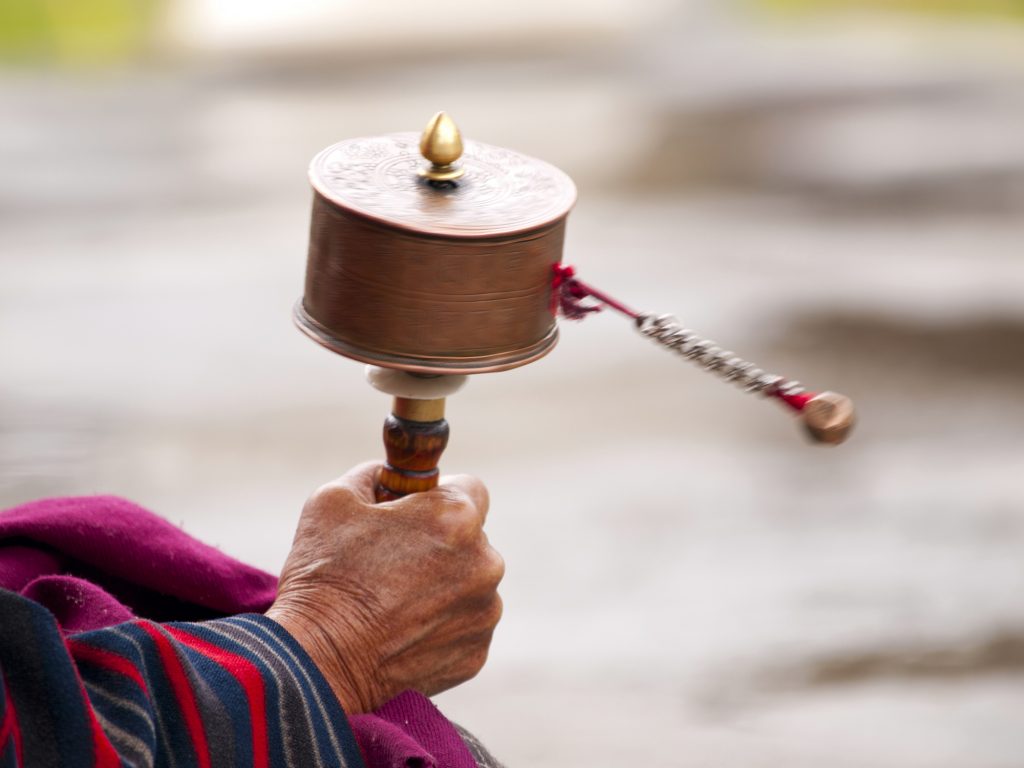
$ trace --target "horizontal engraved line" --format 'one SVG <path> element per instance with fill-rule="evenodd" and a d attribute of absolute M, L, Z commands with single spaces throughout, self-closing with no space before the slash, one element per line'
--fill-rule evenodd
<path fill-rule="evenodd" d="M 439 300 L 452 301 L 462 303 L 484 302 L 508 299 L 524 298 L 545 295 L 550 285 L 549 279 L 519 290 L 497 291 L 483 294 L 479 293 L 466 294 L 436 293 L 400 287 L 390 283 L 371 279 L 343 270 L 332 282 L 345 282 L 367 288 L 375 288 L 388 295 L 397 295 L 414 298 L 418 296 L 425 297 L 435 297 Z"/>

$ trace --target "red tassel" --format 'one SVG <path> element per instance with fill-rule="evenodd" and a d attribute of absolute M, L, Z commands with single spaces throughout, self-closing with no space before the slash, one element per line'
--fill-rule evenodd
<path fill-rule="evenodd" d="M 560 314 L 568 319 L 581 320 L 589 314 L 601 311 L 602 306 L 598 304 L 586 304 L 581 301 L 591 295 L 585 286 L 575 279 L 575 271 L 573 267 L 555 263 L 553 267 L 553 272 L 551 302 L 551 311 L 554 316 Z"/>
<path fill-rule="evenodd" d="M 778 392 L 776 396 L 796 411 L 802 411 L 809 401 L 815 397 L 817 393 L 803 392 L 799 394 L 785 395 Z"/>
<path fill-rule="evenodd" d="M 556 316 L 560 313 L 568 319 L 581 320 L 589 314 L 601 311 L 605 305 L 634 319 L 641 317 L 639 313 L 613 297 L 575 277 L 575 271 L 572 266 L 555 263 L 553 267 L 551 313 Z M 584 304 L 581 300 L 589 297 L 597 300 L 599 304 Z"/>

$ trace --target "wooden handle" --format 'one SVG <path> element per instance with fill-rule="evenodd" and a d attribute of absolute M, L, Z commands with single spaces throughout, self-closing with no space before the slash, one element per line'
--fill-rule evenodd
<path fill-rule="evenodd" d="M 381 472 L 376 490 L 376 498 L 378 502 L 398 499 L 408 494 L 429 490 L 437 486 L 439 478 L 438 462 L 448 442 L 449 426 L 444 417 L 444 399 L 418 400 L 396 397 L 392 413 L 384 422 L 383 436 L 387 460 Z"/>

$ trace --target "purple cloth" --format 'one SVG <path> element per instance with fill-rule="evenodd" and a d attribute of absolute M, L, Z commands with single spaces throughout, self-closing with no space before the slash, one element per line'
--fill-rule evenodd
<path fill-rule="evenodd" d="M 53 612 L 66 634 L 96 629 L 138 617 L 159 621 L 196 621 L 245 612 L 262 613 L 269 607 L 276 593 L 276 577 L 243 564 L 212 547 L 199 542 L 161 518 L 128 501 L 112 496 L 45 499 L 16 507 L 0 515 L 0 586 L 36 600 Z"/>
<path fill-rule="evenodd" d="M 265 612 L 275 597 L 277 580 L 275 576 L 246 565 L 197 540 L 153 513 L 116 496 L 98 496 L 48 499 L 25 504 L 0 513 L 0 588 L 17 592 L 47 607 L 56 617 L 65 634 L 103 628 L 138 617 L 158 621 L 198 621 L 236 614 Z M 351 725 L 370 768 L 475 768 L 476 763 L 453 725 L 421 694 L 407 690 L 372 714 L 350 716 Z"/>
<path fill-rule="evenodd" d="M 406 691 L 392 699 L 373 713 L 350 717 L 351 724 L 369 765 L 393 768 L 439 768 L 443 766 L 467 766 L 475 768 L 476 764 L 463 741 L 454 730 L 452 725 L 437 709 L 429 699 L 414 691 Z M 422 745 L 430 745 L 430 754 L 425 756 L 416 751 Z"/>

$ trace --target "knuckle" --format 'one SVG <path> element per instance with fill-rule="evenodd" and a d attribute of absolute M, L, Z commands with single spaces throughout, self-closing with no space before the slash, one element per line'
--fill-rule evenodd
<path fill-rule="evenodd" d="M 489 654 L 490 638 L 471 651 L 465 655 L 466 679 L 470 679 L 476 676 L 482 670 L 486 663 Z"/>
<path fill-rule="evenodd" d="M 359 504 L 358 498 L 352 490 L 342 485 L 329 484 L 319 487 L 307 500 L 303 510 L 317 515 L 328 514 L 336 514 L 350 509 Z"/>
<path fill-rule="evenodd" d="M 457 510 L 461 514 L 465 514 L 481 521 L 481 526 L 484 514 L 483 510 L 479 509 L 477 502 L 469 492 L 463 488 L 452 486 L 444 486 L 442 498 L 445 507 Z"/>
<path fill-rule="evenodd" d="M 467 493 L 459 487 L 454 485 L 439 485 L 431 492 L 438 496 L 443 506 L 460 506 L 470 503 L 470 499 Z"/>
<path fill-rule="evenodd" d="M 503 613 L 503 601 L 499 595 L 496 593 L 482 613 L 482 618 L 487 629 L 492 632 L 501 620 Z"/>
<path fill-rule="evenodd" d="M 466 542 L 471 541 L 480 535 L 482 531 L 482 521 L 474 506 L 468 500 L 463 498 L 448 505 L 442 519 L 449 539 L 454 542 Z"/>
<path fill-rule="evenodd" d="M 478 502 L 481 508 L 480 512 L 485 515 L 488 511 L 490 506 L 490 495 L 487 488 L 482 481 L 478 481 Z"/>
<path fill-rule="evenodd" d="M 477 477 L 469 475 L 463 475 L 461 479 L 467 494 L 471 498 L 476 502 L 486 507 L 489 503 L 489 493 L 485 484 Z"/>
<path fill-rule="evenodd" d="M 487 546 L 484 551 L 481 557 L 481 576 L 484 582 L 493 588 L 497 587 L 504 577 L 506 568 L 505 561 L 501 554 L 491 546 Z"/>
<path fill-rule="evenodd" d="M 350 487 L 343 485 L 328 485 L 323 488 L 326 501 L 333 505 L 349 505 L 361 503 L 358 496 Z"/>

